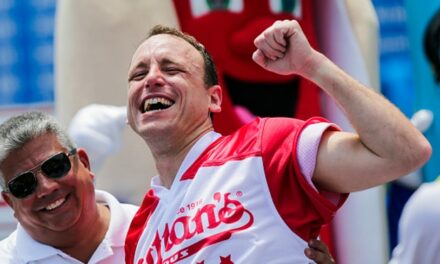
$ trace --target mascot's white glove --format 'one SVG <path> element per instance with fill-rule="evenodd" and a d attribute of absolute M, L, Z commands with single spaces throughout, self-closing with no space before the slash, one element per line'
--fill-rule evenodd
<path fill-rule="evenodd" d="M 78 146 L 86 149 L 90 160 L 92 170 L 96 172 L 101 168 L 105 160 L 111 155 L 120 150 L 121 146 L 123 129 L 126 127 L 126 106 L 119 107 L 119 106 L 92 104 L 80 109 L 75 115 L 71 121 L 68 128 L 68 132 L 74 141 Z"/>
<path fill-rule="evenodd" d="M 431 126 L 434 117 L 432 111 L 424 109 L 422 109 L 413 114 L 412 118 L 411 119 L 412 124 L 421 132 L 423 133 L 424 132 Z"/>

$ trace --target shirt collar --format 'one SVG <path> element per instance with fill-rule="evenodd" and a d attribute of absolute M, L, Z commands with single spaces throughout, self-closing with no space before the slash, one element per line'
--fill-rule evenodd
<path fill-rule="evenodd" d="M 185 157 L 176 175 L 175 179 L 179 179 L 182 175 L 194 162 L 207 147 L 222 135 L 214 131 L 210 131 L 201 137 L 192 147 Z M 151 186 L 155 189 L 156 194 L 161 191 L 165 187 L 163 187 L 159 176 L 157 175 L 152 178 L 151 182 Z M 176 181 L 174 179 L 171 189 Z"/>
<path fill-rule="evenodd" d="M 46 245 L 35 240 L 30 236 L 20 224 L 17 224 L 17 238 L 16 244 L 17 252 L 20 252 L 20 257 L 26 262 L 34 261 L 42 259 L 47 258 L 54 255 L 61 254 L 66 255 L 62 251 L 48 245 Z"/>
<path fill-rule="evenodd" d="M 107 240 L 110 246 L 121 247 L 119 246 L 124 246 L 126 233 L 128 229 L 128 226 L 132 219 L 128 217 L 128 215 L 123 212 L 121 205 L 114 196 L 107 192 L 99 190 L 95 191 L 96 202 L 100 204 L 104 204 L 108 206 L 110 210 L 111 214 L 109 226 L 104 240 Z"/>

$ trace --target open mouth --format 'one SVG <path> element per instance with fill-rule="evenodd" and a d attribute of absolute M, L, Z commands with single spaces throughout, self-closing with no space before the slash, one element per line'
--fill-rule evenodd
<path fill-rule="evenodd" d="M 257 83 L 247 82 L 235 79 L 226 75 L 223 77 L 232 101 L 235 106 L 242 106 L 246 108 L 256 116 L 265 117 L 291 117 L 295 115 L 296 111 L 298 98 L 299 94 L 298 89 L 299 83 L 298 78 L 294 78 L 290 81 L 283 83 Z"/>
<path fill-rule="evenodd" d="M 172 101 L 166 98 L 160 97 L 152 97 L 154 98 L 149 98 L 144 101 L 143 106 L 141 110 L 142 113 L 154 111 L 159 111 L 164 110 L 170 107 L 174 104 L 174 101 Z"/>
<path fill-rule="evenodd" d="M 42 211 L 44 211 L 48 212 L 53 211 L 58 208 L 62 206 L 66 201 L 68 198 L 68 196 L 57 199 L 42 209 Z"/>

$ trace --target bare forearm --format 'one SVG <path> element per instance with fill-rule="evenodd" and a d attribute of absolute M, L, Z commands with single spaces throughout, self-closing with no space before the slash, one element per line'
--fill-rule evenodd
<path fill-rule="evenodd" d="M 266 69 L 281 74 L 299 74 L 315 83 L 331 96 L 343 110 L 358 134 L 339 132 L 327 132 L 323 135 L 319 148 L 313 178 L 315 184 L 325 190 L 340 192 L 349 192 L 369 188 L 392 180 L 407 174 L 422 165 L 430 157 L 431 151 L 430 145 L 424 137 L 399 110 L 382 96 L 369 89 L 348 75 L 322 54 L 318 52 L 311 47 L 297 21 L 284 20 L 276 22 L 255 39 L 256 50 L 253 55 L 254 61 Z"/>
<path fill-rule="evenodd" d="M 314 82 L 332 97 L 342 109 L 358 134 L 361 142 L 374 154 L 388 162 L 396 164 L 395 168 L 403 173 L 407 173 L 420 166 L 429 158 L 431 152 L 430 145 L 424 137 L 397 108 L 381 95 L 363 85 L 351 77 L 320 53 L 316 52 L 311 60 L 307 65 L 308 69 L 304 69 L 302 74 L 307 78 Z M 396 173 L 400 174 L 397 170 Z"/>

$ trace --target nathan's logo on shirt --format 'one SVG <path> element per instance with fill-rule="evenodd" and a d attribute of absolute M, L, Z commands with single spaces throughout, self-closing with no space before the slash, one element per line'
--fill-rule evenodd
<path fill-rule="evenodd" d="M 230 193 L 214 193 L 214 202 L 206 204 L 196 210 L 188 211 L 193 215 L 186 215 L 178 217 L 172 224 L 166 223 L 162 232 L 156 231 L 155 236 L 150 247 L 143 258 L 137 260 L 137 264 L 151 264 L 155 263 L 168 264 L 176 263 L 186 258 L 191 256 L 204 248 L 213 244 L 229 239 L 233 233 L 242 231 L 248 228 L 253 224 L 254 220 L 252 213 L 248 210 L 237 200 L 232 199 Z M 187 241 L 193 238 L 198 240 L 192 242 L 188 245 Z"/>

